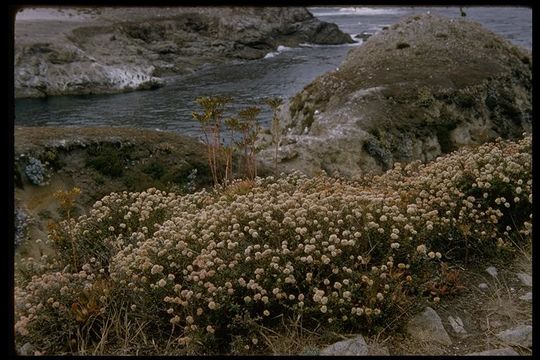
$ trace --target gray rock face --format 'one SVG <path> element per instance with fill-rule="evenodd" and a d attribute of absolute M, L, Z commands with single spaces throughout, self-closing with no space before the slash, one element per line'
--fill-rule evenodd
<path fill-rule="evenodd" d="M 524 295 L 518 298 L 521 300 L 528 302 L 532 302 L 532 292 L 529 292 Z"/>
<path fill-rule="evenodd" d="M 449 316 L 448 319 L 449 323 L 456 334 L 466 334 L 467 332 L 464 327 L 463 321 L 462 321 L 460 317 L 456 316 L 455 318 L 451 316 Z"/>
<path fill-rule="evenodd" d="M 496 335 L 499 339 L 509 344 L 514 344 L 526 347 L 532 347 L 532 325 L 521 325 L 501 332 Z"/>
<path fill-rule="evenodd" d="M 486 272 L 490 275 L 495 278 L 498 276 L 498 272 L 496 268 L 492 266 L 489 266 L 491 267 L 486 268 Z"/>
<path fill-rule="evenodd" d="M 345 355 L 354 356 L 361 356 L 368 355 L 369 349 L 363 337 L 360 335 L 353 339 L 341 341 L 331 345 L 327 347 L 320 352 L 320 355 L 324 355 L 341 356 Z"/>
<path fill-rule="evenodd" d="M 351 177 L 369 172 L 379 173 L 392 167 L 395 162 L 405 163 L 417 160 L 428 161 L 464 145 L 477 144 L 498 138 L 518 138 L 523 132 L 532 130 L 532 59 L 529 51 L 518 47 L 473 22 L 425 14 L 410 17 L 371 37 L 361 46 L 352 49 L 338 69 L 321 75 L 281 107 L 281 116 L 284 129 L 283 144 L 291 138 L 295 142 L 281 147 L 284 153 L 294 149 L 299 154 L 294 158 L 284 158 L 279 164 L 278 172 L 300 170 L 309 175 L 315 175 L 322 170 L 330 174 L 337 172 L 342 176 Z M 272 150 L 266 149 L 259 154 L 264 163 L 271 163 Z"/>
<path fill-rule="evenodd" d="M 469 353 L 471 354 L 466 354 L 466 356 L 517 356 L 520 354 L 511 348 L 507 347 L 508 348 L 505 348 L 489 350 L 481 352 Z"/>
<path fill-rule="evenodd" d="M 281 45 L 296 46 L 302 43 L 337 44 L 354 42 L 350 36 L 340 31 L 337 25 L 319 21 L 306 8 L 250 7 L 179 7 L 175 8 L 104 8 L 89 18 L 77 21 L 52 10 L 55 21 L 24 20 L 16 21 L 15 42 L 15 97 L 33 97 L 53 95 L 106 93 L 154 88 L 164 85 L 159 77 L 168 74 L 189 73 L 206 63 L 219 63 L 236 59 L 248 60 L 261 58 Z"/>
<path fill-rule="evenodd" d="M 418 340 L 438 343 L 444 345 L 451 345 L 452 341 L 446 331 L 438 314 L 430 307 L 426 307 L 425 311 L 412 318 L 407 325 L 407 333 L 412 337 Z"/>
<path fill-rule="evenodd" d="M 517 275 L 518 279 L 522 282 L 523 285 L 530 287 L 532 287 L 532 277 L 529 275 L 525 273 L 518 273 Z"/>

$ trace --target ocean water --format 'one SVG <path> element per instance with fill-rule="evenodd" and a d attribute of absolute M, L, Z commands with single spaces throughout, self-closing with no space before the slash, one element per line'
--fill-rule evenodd
<path fill-rule="evenodd" d="M 318 76 L 339 66 L 347 53 L 353 47 L 362 45 L 361 41 L 354 44 L 327 46 L 304 44 L 296 48 L 280 47 L 259 60 L 207 67 L 189 75 L 168 78 L 164 87 L 154 90 L 108 95 L 72 96 L 59 96 L 40 99 L 20 99 L 15 101 L 15 125 L 34 126 L 98 126 L 133 127 L 172 131 L 191 136 L 200 137 L 199 125 L 191 117 L 192 112 L 200 110 L 194 99 L 200 96 L 225 95 L 235 98 L 230 108 L 231 114 L 246 106 L 261 106 L 263 110 L 259 118 L 262 126 L 268 126 L 272 112 L 263 104 L 266 97 L 281 97 L 287 100 Z M 456 18 L 460 17 L 459 7 L 381 7 L 314 7 L 309 10 L 321 20 L 336 23 L 344 32 L 354 35 L 364 32 L 375 33 L 409 15 L 428 12 Z M 532 9 L 523 7 L 463 7 L 468 19 L 479 22 L 492 31 L 523 47 L 532 49 Z"/>

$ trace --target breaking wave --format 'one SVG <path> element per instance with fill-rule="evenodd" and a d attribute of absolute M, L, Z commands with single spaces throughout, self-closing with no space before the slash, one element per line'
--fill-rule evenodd
<path fill-rule="evenodd" d="M 403 10 L 399 8 L 387 8 L 355 7 L 345 7 L 341 8 L 314 8 L 310 9 L 312 13 L 316 16 L 330 16 L 353 15 L 369 16 L 374 15 L 381 15 L 398 14 L 403 12 Z"/>

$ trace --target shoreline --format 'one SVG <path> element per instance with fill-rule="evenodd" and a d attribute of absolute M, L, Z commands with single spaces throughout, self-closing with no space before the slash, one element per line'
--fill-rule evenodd
<path fill-rule="evenodd" d="M 21 16 L 22 20 L 15 23 L 15 97 L 20 98 L 67 95 L 123 92 L 163 86 L 162 74 L 191 73 L 206 63 L 230 63 L 236 59 L 247 60 L 261 59 L 280 45 L 289 47 L 308 42 L 320 44 L 341 44 L 354 42 L 350 36 L 344 33 L 334 24 L 321 21 L 304 8 L 183 8 L 130 8 L 125 10 L 113 8 L 75 10 L 75 12 L 93 12 L 91 16 L 72 19 L 66 22 L 66 15 L 50 9 L 34 10 L 38 15 Z"/>

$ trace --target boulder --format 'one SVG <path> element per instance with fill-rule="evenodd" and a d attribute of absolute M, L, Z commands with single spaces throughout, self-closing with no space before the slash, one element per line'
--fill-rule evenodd
<path fill-rule="evenodd" d="M 355 338 L 338 342 L 331 345 L 323 349 L 320 353 L 320 355 L 343 356 L 363 356 L 368 355 L 369 351 L 368 346 L 361 334 Z"/>
<path fill-rule="evenodd" d="M 496 337 L 506 343 L 516 345 L 527 347 L 532 347 L 532 325 L 519 325 L 519 326 L 503 331 L 497 334 Z"/>
<path fill-rule="evenodd" d="M 281 147 L 287 153 L 289 147 L 297 150 L 300 156 L 280 162 L 278 172 L 300 170 L 309 175 L 314 175 L 322 170 L 330 174 L 338 173 L 343 176 L 350 177 L 370 172 L 379 173 L 392 167 L 395 162 L 405 163 L 417 160 L 429 161 L 464 145 L 478 144 L 498 138 L 517 138 L 532 130 L 532 59 L 530 51 L 516 46 L 474 22 L 462 19 L 450 19 L 436 15 L 425 14 L 409 17 L 370 37 L 366 43 L 350 50 L 344 62 L 336 69 L 320 76 L 293 97 L 281 107 L 280 113 L 284 130 L 283 145 L 291 138 L 295 142 Z M 270 162 L 272 151 L 264 148 L 259 155 L 263 163 Z"/>
<path fill-rule="evenodd" d="M 517 276 L 519 280 L 520 280 L 522 284 L 528 287 L 532 287 L 532 276 L 525 273 L 518 273 Z"/>
<path fill-rule="evenodd" d="M 437 312 L 430 307 L 426 307 L 426 309 L 421 313 L 412 318 L 407 325 L 407 333 L 413 338 L 417 340 L 433 343 L 433 342 L 445 345 L 451 345 L 452 341 L 447 333 Z"/>

